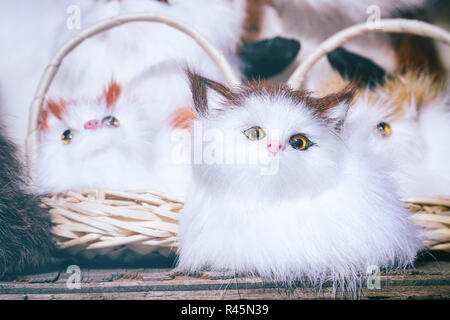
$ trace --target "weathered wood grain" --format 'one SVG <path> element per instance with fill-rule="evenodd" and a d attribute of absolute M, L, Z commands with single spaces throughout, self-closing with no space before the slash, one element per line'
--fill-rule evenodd
<path fill-rule="evenodd" d="M 289 291 L 280 289 L 276 283 L 264 282 L 257 278 L 244 278 L 224 273 L 207 273 L 198 277 L 190 277 L 174 273 L 172 269 L 130 268 L 128 269 L 81 269 L 81 281 L 79 289 L 69 289 L 67 282 L 72 274 L 67 273 L 63 270 L 24 276 L 14 281 L 0 282 L 0 299 L 121 299 L 272 299 L 331 299 L 335 297 L 329 283 L 325 284 L 320 292 L 309 287 Z M 360 299 L 450 299 L 450 262 L 443 262 L 425 262 L 418 265 L 416 269 L 410 269 L 384 274 L 380 277 L 381 288 L 370 290 L 365 286 L 361 294 Z"/>

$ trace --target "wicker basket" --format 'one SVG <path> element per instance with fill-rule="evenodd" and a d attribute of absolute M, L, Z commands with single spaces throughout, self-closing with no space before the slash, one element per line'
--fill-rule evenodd
<path fill-rule="evenodd" d="M 183 204 L 183 199 L 148 190 L 123 192 L 108 190 L 87 190 L 79 192 L 66 192 L 49 196 L 44 200 L 51 208 L 50 212 L 55 225 L 53 232 L 58 246 L 70 253 L 92 259 L 100 256 L 112 259 L 125 259 L 156 252 L 166 255 L 176 251 L 178 222 Z M 30 111 L 29 132 L 27 140 L 27 157 L 30 176 L 34 177 L 34 166 L 38 145 L 38 134 L 37 129 L 39 112 L 49 87 L 62 61 L 67 54 L 86 39 L 104 31 L 129 22 L 158 22 L 166 24 L 188 34 L 202 47 L 221 69 L 230 85 L 237 85 L 239 81 L 224 57 L 199 34 L 182 23 L 155 14 L 134 14 L 121 16 L 106 20 L 86 30 L 65 44 L 54 57 L 43 75 Z M 412 220 L 425 230 L 428 239 L 426 244 L 432 249 L 450 251 L 450 198 L 448 199 L 405 199 L 405 205 L 413 211 Z M 340 32 L 323 43 L 318 51 L 301 65 L 289 81 L 290 86 L 298 87 L 311 66 L 328 52 L 338 47 L 353 37 L 375 31 L 365 25 L 359 25 Z M 381 21 L 380 26 L 375 32 L 405 32 L 428 36 L 450 44 L 450 37 L 448 33 L 434 26 L 415 21 L 398 19 Z"/>
<path fill-rule="evenodd" d="M 86 190 L 65 192 L 43 198 L 45 203 L 51 208 L 50 212 L 55 225 L 53 232 L 58 246 L 69 253 L 91 259 L 99 256 L 125 260 L 155 252 L 165 255 L 175 251 L 177 247 L 177 231 L 183 200 L 153 191 L 141 190 L 127 192 L 106 190 Z M 85 40 L 97 34 L 131 22 L 155 22 L 165 24 L 187 34 L 201 47 L 218 66 L 230 86 L 238 85 L 239 81 L 225 57 L 202 36 L 190 27 L 173 19 L 156 14 L 144 13 L 123 15 L 105 20 L 87 29 L 63 45 L 48 65 L 40 81 L 35 97 L 31 106 L 27 142 L 27 160 L 30 178 L 34 179 L 34 166 L 39 144 L 38 137 L 38 121 L 39 113 L 50 85 L 62 61 L 68 54 Z"/>

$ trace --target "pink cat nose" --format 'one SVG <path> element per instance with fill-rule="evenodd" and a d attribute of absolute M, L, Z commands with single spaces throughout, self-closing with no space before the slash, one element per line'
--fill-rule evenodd
<path fill-rule="evenodd" d="M 101 123 L 101 122 L 95 119 L 87 121 L 84 125 L 84 129 L 89 130 L 94 130 L 99 128 Z"/>
<path fill-rule="evenodd" d="M 285 143 L 278 141 L 279 140 L 275 140 L 267 143 L 267 147 L 269 151 L 269 152 L 274 153 L 274 154 L 279 152 L 285 150 L 286 147 Z"/>

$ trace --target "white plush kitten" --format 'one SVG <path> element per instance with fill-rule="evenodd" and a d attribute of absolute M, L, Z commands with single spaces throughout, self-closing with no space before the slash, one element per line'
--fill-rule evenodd
<path fill-rule="evenodd" d="M 389 75 L 379 66 L 370 60 L 347 51 L 340 49 L 327 56 L 334 68 L 340 72 L 341 76 L 336 74 L 323 84 L 324 92 L 332 92 L 347 85 L 349 81 L 359 81 L 361 89 L 354 99 L 343 128 L 343 134 L 349 136 L 352 141 L 360 140 L 379 157 L 391 162 L 391 172 L 398 186 L 399 194 L 404 197 L 429 196 L 450 196 L 450 169 L 448 165 L 450 158 L 450 145 L 445 141 L 450 135 L 450 118 L 449 91 L 442 86 L 442 82 L 432 74 L 418 70 L 411 70 L 405 74 Z M 344 81 L 341 77 L 348 78 Z"/>
<path fill-rule="evenodd" d="M 437 178 L 429 177 L 430 185 L 430 190 L 429 194 L 444 196 L 450 196 L 450 168 L 448 164 L 450 160 L 450 145 L 447 140 L 450 135 L 450 88 L 447 87 L 443 93 L 434 100 L 425 104 L 421 108 L 419 122 L 420 129 L 423 135 L 426 152 L 425 162 L 428 168 L 433 168 L 433 174 Z M 426 174 L 424 171 L 422 174 Z"/>
<path fill-rule="evenodd" d="M 179 269 L 189 273 L 201 272 L 207 270 L 226 270 L 242 274 L 255 274 L 261 277 L 286 282 L 305 278 L 316 284 L 331 280 L 336 285 L 353 291 L 370 266 L 385 268 L 401 268 L 413 262 L 422 243 L 417 229 L 408 218 L 408 213 L 397 199 L 391 181 L 386 173 L 386 165 L 362 145 L 353 145 L 346 142 L 338 131 L 344 120 L 351 94 L 348 90 L 321 98 L 313 98 L 308 92 L 291 90 L 287 86 L 254 83 L 233 90 L 196 75 L 190 75 L 194 99 L 199 118 L 194 124 L 194 141 L 202 138 L 195 135 L 201 129 L 204 134 L 202 142 L 197 144 L 203 151 L 203 162 L 198 159 L 198 149 L 194 148 L 197 159 L 193 167 L 193 181 L 186 198 L 179 229 Z M 230 161 L 238 156 L 244 161 Z"/>
<path fill-rule="evenodd" d="M 343 129 L 345 133 L 350 135 L 355 139 L 364 140 L 379 158 L 384 158 L 392 164 L 392 174 L 398 186 L 398 193 L 404 197 L 442 196 L 446 197 L 450 196 L 450 171 L 447 164 L 450 159 L 450 149 L 446 140 L 450 135 L 449 125 L 450 121 L 450 106 L 441 99 L 431 102 L 426 105 L 418 106 L 413 96 L 402 105 L 386 97 L 378 96 L 367 92 L 355 100 L 349 113 L 347 122 Z"/>
<path fill-rule="evenodd" d="M 40 117 L 40 137 L 36 167 L 37 177 L 35 182 L 37 191 L 41 193 L 97 188 L 113 190 L 135 190 L 139 189 L 152 190 L 183 196 L 190 178 L 190 167 L 182 164 L 175 150 L 176 145 L 182 143 L 181 137 L 183 121 L 178 123 L 176 117 L 162 120 L 147 115 L 139 98 L 127 91 L 122 93 L 122 87 L 112 80 L 100 97 L 89 100 L 49 100 Z"/>
<path fill-rule="evenodd" d="M 173 0 L 169 1 L 149 0 L 128 0 L 124 1 L 90 0 L 44 0 L 31 4 L 29 0 L 18 0 L 0 5 L 0 39 L 2 43 L 0 50 L 0 71 L 0 99 L 3 100 L 1 114 L 9 125 L 8 135 L 20 145 L 24 144 L 27 132 L 29 108 L 40 78 L 51 57 L 63 43 L 92 25 L 117 15 L 143 12 L 156 13 L 176 19 L 189 25 L 198 31 L 229 58 L 238 69 L 238 64 L 235 53 L 240 37 L 245 11 L 245 0 Z M 86 41 L 69 54 L 58 72 L 49 92 L 49 96 L 76 97 L 94 97 L 113 76 L 124 84 L 133 80 L 146 70 L 154 71 L 148 81 L 141 99 L 148 98 L 161 109 L 168 108 L 168 114 L 174 109 L 188 105 L 191 99 L 189 89 L 184 80 L 184 69 L 186 65 L 218 81 L 223 81 L 223 75 L 203 50 L 187 35 L 166 25 L 155 23 L 130 23 L 96 36 Z M 79 29 L 74 21 L 79 18 Z M 178 64 L 182 66 L 174 71 Z"/>

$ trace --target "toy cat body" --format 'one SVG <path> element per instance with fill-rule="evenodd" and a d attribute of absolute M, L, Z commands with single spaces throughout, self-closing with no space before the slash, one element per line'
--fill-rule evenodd
<path fill-rule="evenodd" d="M 200 117 L 196 123 L 205 133 L 212 129 L 235 132 L 235 144 L 228 147 L 229 138 L 204 141 L 203 150 L 222 150 L 226 155 L 244 151 L 249 155 L 259 154 L 263 162 L 234 164 L 200 163 L 193 165 L 193 183 L 186 198 L 179 229 L 180 248 L 179 268 L 190 273 L 212 270 L 226 270 L 242 274 L 253 274 L 283 282 L 306 278 L 315 283 L 330 280 L 336 284 L 354 289 L 371 265 L 390 268 L 403 267 L 413 262 L 417 251 L 422 245 L 416 228 L 408 219 L 408 214 L 396 197 L 386 170 L 386 163 L 376 160 L 370 152 L 358 145 L 347 144 L 336 129 L 344 119 L 351 93 L 344 92 L 317 99 L 302 91 L 294 91 L 284 86 L 252 84 L 233 91 L 203 78 L 191 75 L 191 85 Z M 275 171 L 268 172 L 264 170 L 268 164 L 275 165 Z"/>
<path fill-rule="evenodd" d="M 351 137 L 352 141 L 358 140 L 365 141 L 367 148 L 371 149 L 377 156 L 391 163 L 391 173 L 397 185 L 399 194 L 404 197 L 429 196 L 448 196 L 450 192 L 450 171 L 447 164 L 450 159 L 450 147 L 445 140 L 450 134 L 450 111 L 448 91 L 442 84 L 440 79 L 424 71 L 411 70 L 403 74 L 391 74 L 377 72 L 383 69 L 370 60 L 361 58 L 356 62 L 356 54 L 340 49 L 328 55 L 331 65 L 341 74 L 332 76 L 323 86 L 323 92 L 332 92 L 347 85 L 349 81 L 358 81 L 361 87 L 353 102 L 348 114 L 348 118 L 343 128 L 344 134 Z"/>
<path fill-rule="evenodd" d="M 368 97 L 362 97 L 355 101 L 349 113 L 347 124 L 342 130 L 355 138 L 366 141 L 367 147 L 373 149 L 374 153 L 392 164 L 391 173 L 397 185 L 397 191 L 402 197 L 446 196 L 450 195 L 450 172 L 446 164 L 450 158 L 450 151 L 444 139 L 449 136 L 450 112 L 448 106 L 429 106 L 418 112 L 414 101 L 410 101 L 411 109 L 394 117 L 391 113 L 395 105 L 390 104 L 389 100 L 382 100 L 377 103 L 372 103 Z M 388 124 L 392 133 L 386 137 L 377 133 L 376 127 L 382 123 Z"/>
<path fill-rule="evenodd" d="M 184 130 L 171 127 L 169 118 L 165 119 L 149 116 L 139 99 L 126 91 L 122 93 L 122 87 L 113 80 L 105 90 L 103 96 L 95 100 L 80 100 L 76 101 L 50 100 L 41 115 L 40 136 L 37 164 L 37 188 L 39 192 L 53 192 L 97 188 L 113 190 L 132 190 L 141 189 L 172 193 L 176 195 L 183 195 L 189 179 L 189 167 L 175 164 L 176 156 L 173 145 L 176 141 L 176 132 Z"/>

